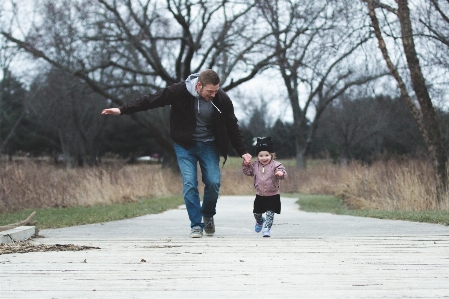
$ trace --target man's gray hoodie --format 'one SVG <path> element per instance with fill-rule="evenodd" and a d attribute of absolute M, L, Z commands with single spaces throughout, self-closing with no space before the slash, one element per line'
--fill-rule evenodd
<path fill-rule="evenodd" d="M 215 135 L 213 130 L 214 126 L 213 121 L 214 109 L 216 109 L 220 112 L 218 108 L 216 108 L 212 101 L 209 102 L 204 100 L 198 93 L 196 88 L 198 80 L 199 74 L 193 74 L 188 77 L 185 82 L 186 83 L 186 87 L 190 94 L 196 98 L 196 102 L 194 106 L 196 119 L 196 127 L 191 139 L 198 141 L 211 141 L 215 140 Z"/>

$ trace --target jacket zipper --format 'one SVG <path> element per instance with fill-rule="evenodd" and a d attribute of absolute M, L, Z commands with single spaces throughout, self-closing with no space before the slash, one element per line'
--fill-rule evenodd
<path fill-rule="evenodd" d="M 264 172 L 265 172 L 264 165 L 262 165 L 262 196 L 264 196 L 264 188 L 265 190 L 264 186 L 265 188 Z"/>

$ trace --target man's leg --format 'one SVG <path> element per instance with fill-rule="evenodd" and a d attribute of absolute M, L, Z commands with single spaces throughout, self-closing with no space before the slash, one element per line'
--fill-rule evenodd
<path fill-rule="evenodd" d="M 206 235 L 211 236 L 215 233 L 215 226 L 213 217 L 216 212 L 216 205 L 219 193 L 220 183 L 219 154 L 215 142 L 202 142 L 198 156 L 199 161 L 202 173 L 202 180 L 205 185 L 202 207 L 202 212 L 204 223 L 204 228 Z"/>
<path fill-rule="evenodd" d="M 209 142 L 201 142 L 200 150 L 198 153 L 198 158 L 200 165 L 202 173 L 202 182 L 205 184 L 204 195 L 202 206 L 202 215 L 206 217 L 213 217 L 216 213 L 216 205 L 219 193 L 220 185 L 220 180 L 221 178 L 219 164 L 219 154 L 218 150 L 214 141 Z"/>
<path fill-rule="evenodd" d="M 184 199 L 191 224 L 191 227 L 198 227 L 203 228 L 201 209 L 201 207 L 198 189 L 197 170 L 197 158 L 194 152 L 194 147 L 187 150 L 181 146 L 175 143 L 174 147 L 177 158 L 178 164 L 182 175 L 183 183 L 183 193 Z"/>

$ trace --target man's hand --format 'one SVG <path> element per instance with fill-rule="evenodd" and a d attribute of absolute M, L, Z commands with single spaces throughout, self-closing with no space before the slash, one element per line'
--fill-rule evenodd
<path fill-rule="evenodd" d="M 247 154 L 242 155 L 243 160 L 244 158 L 243 164 L 246 166 L 250 164 L 251 162 L 252 157 L 249 153 L 245 153 Z"/>
<path fill-rule="evenodd" d="M 117 108 L 107 108 L 109 109 L 104 109 L 101 114 L 108 115 L 120 115 L 121 113 L 121 111 Z"/>

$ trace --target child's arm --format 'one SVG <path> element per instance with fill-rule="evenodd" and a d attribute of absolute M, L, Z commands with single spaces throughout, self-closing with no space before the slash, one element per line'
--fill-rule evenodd
<path fill-rule="evenodd" d="M 276 177 L 280 178 L 279 179 L 283 180 L 283 179 L 288 177 L 288 175 L 285 169 L 285 167 L 281 164 L 279 164 L 276 168 L 275 173 Z"/>
<path fill-rule="evenodd" d="M 245 165 L 245 162 L 243 162 L 242 165 L 242 170 L 245 175 L 250 176 L 254 176 L 253 164 L 251 164 Z"/>

